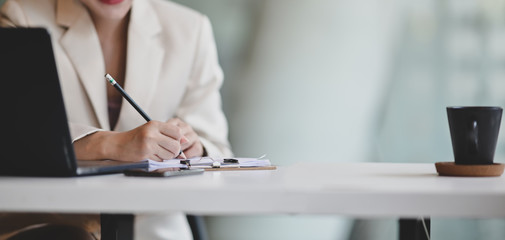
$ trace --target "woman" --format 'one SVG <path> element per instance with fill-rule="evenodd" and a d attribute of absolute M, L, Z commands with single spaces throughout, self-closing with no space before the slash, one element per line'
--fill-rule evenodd
<path fill-rule="evenodd" d="M 192 10 L 168 1 L 156 0 L 9 0 L 2 6 L 0 25 L 6 27 L 45 27 L 50 32 L 68 116 L 70 129 L 77 158 L 83 160 L 112 159 L 123 161 L 139 161 L 145 159 L 161 160 L 177 157 L 180 151 L 188 158 L 205 155 L 214 156 L 231 156 L 227 135 L 227 123 L 222 111 L 219 92 L 223 77 L 218 62 L 211 26 L 206 17 Z M 145 239 L 188 238 L 189 231 L 183 215 L 174 213 L 169 215 L 163 214 L 155 216 L 137 216 L 135 222 L 135 239 Z M 121 96 L 104 78 L 105 73 L 111 74 L 116 80 L 154 120 L 147 123 Z M 42 224 L 51 223 L 51 218 L 45 218 Z M 97 216 L 80 216 L 91 220 Z M 155 225 L 154 230 L 143 227 Z M 171 236 L 161 236 L 163 232 Z M 73 221 L 78 217 L 72 216 Z M 87 227 L 91 231 L 97 230 Z"/>

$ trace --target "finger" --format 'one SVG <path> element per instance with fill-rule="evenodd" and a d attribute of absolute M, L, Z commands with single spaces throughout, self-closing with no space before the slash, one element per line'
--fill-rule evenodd
<path fill-rule="evenodd" d="M 170 123 L 176 126 L 178 126 L 183 123 L 184 123 L 183 121 L 178 118 L 173 118 L 171 119 L 170 119 L 166 122 L 169 123 Z"/>
<path fill-rule="evenodd" d="M 179 141 L 183 136 L 182 132 L 180 128 L 172 124 L 168 124 L 164 123 L 160 125 L 159 129 L 160 133 L 166 136 L 176 140 Z"/>
<path fill-rule="evenodd" d="M 187 157 L 192 158 L 190 157 L 195 157 L 197 156 L 196 151 L 196 147 L 193 145 L 191 146 L 185 150 L 185 153 Z"/>
<path fill-rule="evenodd" d="M 180 147 L 176 146 L 170 147 L 162 146 L 164 145 L 160 144 L 157 146 L 159 147 L 157 150 L 157 154 L 164 159 L 172 159 L 179 155 L 180 149 Z"/>
<path fill-rule="evenodd" d="M 184 152 L 181 150 L 180 153 L 176 158 L 183 159 L 187 159 L 187 158 Z"/>
<path fill-rule="evenodd" d="M 199 141 L 198 135 L 194 132 L 192 132 L 183 137 L 180 142 L 183 150 L 184 151 L 192 145 L 196 143 L 195 142 Z"/>
<path fill-rule="evenodd" d="M 187 135 L 194 132 L 193 128 L 189 125 L 185 123 L 181 124 L 177 126 L 181 129 L 183 135 Z"/>
<path fill-rule="evenodd" d="M 156 161 L 160 162 L 164 160 L 156 154 L 152 155 L 155 156 L 150 158 L 150 159 Z"/>
<path fill-rule="evenodd" d="M 190 138 L 189 140 L 186 136 L 182 136 L 181 140 L 180 138 L 180 143 L 182 144 L 186 144 L 191 143 Z"/>
<path fill-rule="evenodd" d="M 191 128 L 190 125 L 185 122 L 181 120 L 179 120 L 175 123 L 177 123 L 176 126 L 177 126 L 184 129 Z"/>
<path fill-rule="evenodd" d="M 200 142 L 198 142 L 192 145 L 184 151 L 184 152 L 188 158 L 189 158 L 195 157 L 202 156 L 203 152 L 203 147 Z"/>
<path fill-rule="evenodd" d="M 184 149 L 188 147 L 195 142 L 196 139 L 198 139 L 198 135 L 193 131 L 192 127 L 183 121 L 178 118 L 174 118 L 167 121 L 167 122 L 176 126 L 181 130 L 181 134 L 183 135 L 180 140 L 180 142 L 183 148 Z"/>
<path fill-rule="evenodd" d="M 191 127 L 187 124 L 176 118 L 177 119 L 171 119 L 168 121 L 167 122 L 174 125 L 180 129 L 181 136 L 180 140 L 179 138 L 181 144 L 185 144 L 190 142 L 190 140 L 186 135 L 190 134 L 193 132 Z"/>
<path fill-rule="evenodd" d="M 175 154 L 175 155 L 179 155 L 178 154 L 181 149 L 181 146 L 180 141 L 164 135 L 161 135 L 156 141 L 159 146 Z"/>
<path fill-rule="evenodd" d="M 167 122 L 172 124 L 178 127 L 182 130 L 182 134 L 184 134 L 184 135 L 192 131 L 193 131 L 190 125 L 183 121 L 178 118 L 174 118 L 167 121 Z"/>

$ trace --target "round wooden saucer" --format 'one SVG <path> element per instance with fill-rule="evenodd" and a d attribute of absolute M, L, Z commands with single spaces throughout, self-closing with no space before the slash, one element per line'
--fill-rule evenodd
<path fill-rule="evenodd" d="M 505 164 L 497 163 L 486 165 L 459 165 L 452 162 L 435 162 L 436 169 L 440 176 L 454 176 L 477 177 L 484 177 L 501 176 L 503 173 L 505 168 Z"/>

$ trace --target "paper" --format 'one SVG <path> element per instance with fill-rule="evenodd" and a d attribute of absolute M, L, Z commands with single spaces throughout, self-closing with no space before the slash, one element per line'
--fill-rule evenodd
<path fill-rule="evenodd" d="M 148 160 L 149 167 L 149 171 L 150 171 L 162 168 L 187 168 L 187 166 L 186 164 L 182 164 L 180 163 L 180 159 L 175 159 L 171 160 L 165 160 L 162 162 L 160 162 L 152 160 Z"/>
<path fill-rule="evenodd" d="M 187 159 L 175 159 L 165 160 L 161 162 L 154 161 L 152 160 L 148 160 L 149 166 L 149 170 L 153 170 L 161 168 L 175 168 L 173 167 L 182 168 L 227 168 L 238 167 L 242 168 L 253 167 L 258 167 L 271 166 L 271 162 L 267 159 L 261 158 L 221 158 L 199 157 Z M 189 161 L 189 164 L 181 163 L 181 160 Z"/>

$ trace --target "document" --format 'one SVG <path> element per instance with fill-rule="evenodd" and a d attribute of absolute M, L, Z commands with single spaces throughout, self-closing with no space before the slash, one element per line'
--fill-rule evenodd
<path fill-rule="evenodd" d="M 161 162 L 150 160 L 148 160 L 149 166 L 149 170 L 155 170 L 161 168 L 175 168 L 173 167 L 182 168 L 205 168 L 203 169 L 212 168 L 214 169 L 219 168 L 246 168 L 263 167 L 272 166 L 272 165 L 269 159 L 261 158 L 222 158 L 200 157 L 196 157 L 188 159 L 175 159 L 165 160 Z"/>

